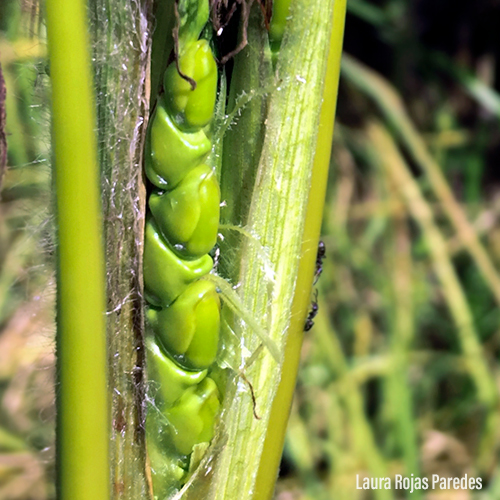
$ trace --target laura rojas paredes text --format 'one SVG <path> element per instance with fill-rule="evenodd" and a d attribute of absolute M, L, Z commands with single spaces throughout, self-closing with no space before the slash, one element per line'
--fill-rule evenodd
<path fill-rule="evenodd" d="M 412 473 L 410 477 L 396 474 L 394 478 L 388 477 L 383 477 L 375 478 L 356 475 L 356 488 L 366 490 L 386 489 L 405 490 L 411 493 L 415 490 L 441 489 L 446 490 L 454 489 L 457 490 L 465 490 L 482 489 L 482 478 L 471 477 L 466 474 L 461 477 L 444 477 L 434 473 L 430 478 L 424 477 L 416 477 Z"/>

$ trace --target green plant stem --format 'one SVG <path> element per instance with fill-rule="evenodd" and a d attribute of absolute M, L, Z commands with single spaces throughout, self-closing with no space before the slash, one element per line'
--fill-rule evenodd
<path fill-rule="evenodd" d="M 86 18 L 86 5 L 84 1 L 61 2 L 57 0 L 46 0 L 48 40 L 51 67 L 54 153 L 57 221 L 58 225 L 58 288 L 57 371 L 58 375 L 57 400 L 57 471 L 58 498 L 64 500 L 107 500 L 110 495 L 109 466 L 109 425 L 105 315 L 105 279 L 100 202 L 99 173 L 94 132 L 95 120 L 90 58 Z"/>

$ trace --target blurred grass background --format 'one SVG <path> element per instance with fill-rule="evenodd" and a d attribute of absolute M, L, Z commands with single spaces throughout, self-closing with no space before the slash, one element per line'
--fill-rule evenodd
<path fill-rule="evenodd" d="M 303 359 L 277 490 L 278 499 L 386 500 L 404 498 L 437 500 L 500 499 L 500 410 L 498 396 L 500 369 L 500 3 L 496 0 L 349 0 L 340 94 L 323 235 L 327 251 L 318 288 L 319 312 L 313 329 L 306 334 Z M 7 89 L 8 169 L 3 179 L 0 204 L 0 500 L 53 498 L 53 362 L 54 304 L 48 103 L 50 99 L 40 7 L 36 0 L 0 0 L 0 60 Z M 357 491 L 356 478 L 402 475 L 459 477 L 465 474 L 483 478 L 482 491 Z"/>
<path fill-rule="evenodd" d="M 54 433 L 54 344 L 53 227 L 51 216 L 50 168 L 48 164 L 50 128 L 48 110 L 49 96 L 48 77 L 46 73 L 45 46 L 39 4 L 33 1 L 0 0 L 0 61 L 7 91 L 6 104 L 6 131 L 8 145 L 7 170 L 2 180 L 0 210 L 0 499 L 27 499 L 40 500 L 54 497 L 53 477 Z"/>

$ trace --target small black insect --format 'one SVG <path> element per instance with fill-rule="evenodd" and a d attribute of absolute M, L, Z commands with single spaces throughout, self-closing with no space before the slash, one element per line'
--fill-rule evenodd
<path fill-rule="evenodd" d="M 319 308 L 317 301 L 318 295 L 318 291 L 316 290 L 314 299 L 312 302 L 311 309 L 309 313 L 305 323 L 304 330 L 305 332 L 310 331 L 314 324 L 314 321 L 313 321 L 316 316 L 318 312 Z"/>
<path fill-rule="evenodd" d="M 313 284 L 316 284 L 322 272 L 323 259 L 325 258 L 326 252 L 326 247 L 323 241 L 319 241 L 316 259 L 316 264 L 314 280 Z"/>

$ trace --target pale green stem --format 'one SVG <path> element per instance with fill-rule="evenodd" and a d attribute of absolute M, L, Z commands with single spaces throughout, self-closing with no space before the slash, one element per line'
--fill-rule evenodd
<path fill-rule="evenodd" d="M 58 498 L 64 500 L 108 500 L 110 492 L 108 451 L 109 447 L 108 434 L 109 424 L 105 319 L 105 278 L 103 253 L 99 181 L 95 135 L 95 107 L 92 89 L 91 64 L 86 19 L 87 15 L 86 4 L 81 0 L 65 2 L 46 0 L 48 39 L 52 88 L 53 132 L 58 240 L 58 315 L 57 344 L 58 367 L 57 406 L 57 471 Z"/>

